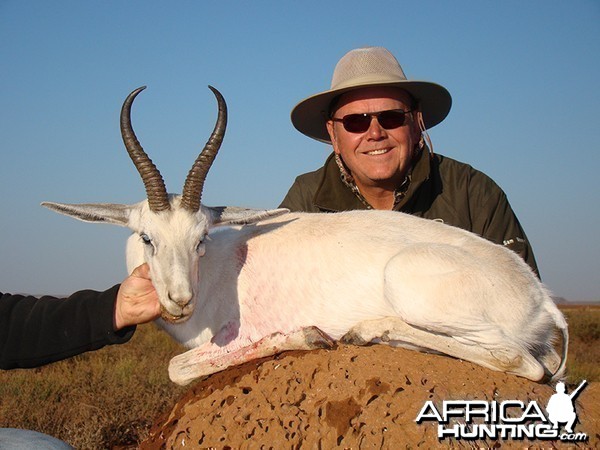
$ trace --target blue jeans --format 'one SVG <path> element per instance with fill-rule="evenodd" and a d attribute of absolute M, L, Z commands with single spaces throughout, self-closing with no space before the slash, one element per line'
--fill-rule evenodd
<path fill-rule="evenodd" d="M 0 450 L 29 450 L 33 449 L 48 450 L 73 450 L 73 447 L 62 441 L 48 435 L 29 430 L 9 428 L 0 428 Z"/>

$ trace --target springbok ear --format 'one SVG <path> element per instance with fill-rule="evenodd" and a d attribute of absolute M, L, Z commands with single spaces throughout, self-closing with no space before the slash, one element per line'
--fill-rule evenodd
<path fill-rule="evenodd" d="M 284 208 L 269 210 L 252 209 L 237 207 L 209 207 L 203 206 L 206 212 L 208 212 L 212 226 L 234 225 L 236 224 L 241 225 L 253 223 L 269 218 L 276 217 L 290 212 L 290 210 Z"/>
<path fill-rule="evenodd" d="M 61 214 L 63 214 L 85 222 L 101 222 L 114 224 L 123 226 L 127 226 L 132 208 L 130 205 L 104 203 L 90 204 L 65 204 L 49 202 L 42 202 L 41 205 Z"/>

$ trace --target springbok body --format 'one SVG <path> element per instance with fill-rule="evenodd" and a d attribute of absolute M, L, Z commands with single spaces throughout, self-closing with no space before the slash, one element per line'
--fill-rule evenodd
<path fill-rule="evenodd" d="M 172 359 L 169 370 L 172 381 L 182 384 L 242 362 L 288 350 L 331 346 L 336 339 L 358 344 L 381 342 L 449 355 L 538 381 L 547 376 L 560 377 L 564 369 L 568 337 L 566 321 L 529 267 L 513 252 L 458 228 L 396 212 L 356 211 L 333 214 L 289 213 L 285 210 L 251 210 L 239 208 L 210 208 L 199 204 L 204 179 L 222 140 L 225 127 L 225 102 L 214 88 L 219 104 L 219 118 L 212 136 L 190 172 L 181 196 L 167 194 L 159 173 L 140 147 L 130 125 L 130 107 L 140 88 L 126 98 L 121 119 L 124 142 L 145 183 L 148 199 L 135 205 L 72 205 L 43 203 L 50 208 L 85 221 L 102 221 L 127 226 L 134 231 L 127 244 L 128 270 L 148 261 L 163 311 L 162 327 L 191 350 Z M 563 333 L 563 354 L 559 358 L 551 344 L 556 327 Z"/>

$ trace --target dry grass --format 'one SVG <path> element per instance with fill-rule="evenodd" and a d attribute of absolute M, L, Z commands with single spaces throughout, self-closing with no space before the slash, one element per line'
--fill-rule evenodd
<path fill-rule="evenodd" d="M 78 449 L 108 449 L 117 446 L 133 446 L 147 435 L 148 430 L 156 416 L 168 408 L 184 390 L 168 380 L 167 367 L 168 360 L 183 349 L 153 325 L 140 326 L 129 344 L 110 347 L 37 369 L 5 371 L 0 371 L 0 427 L 10 427 L 31 429 L 52 435 L 68 442 Z"/>
<path fill-rule="evenodd" d="M 79 449 L 135 448 L 137 443 L 145 438 L 153 421 L 159 414 L 168 410 L 186 389 L 177 386 L 168 381 L 167 362 L 173 356 L 183 350 L 153 324 L 140 327 L 131 342 L 125 345 L 110 347 L 38 369 L 28 370 L 0 371 L 0 427 L 17 427 L 37 430 L 60 438 Z M 600 382 L 600 306 L 576 307 L 561 306 L 570 324 L 570 354 L 567 369 L 570 382 L 577 384 L 581 379 Z"/>
<path fill-rule="evenodd" d="M 569 352 L 567 367 L 568 384 L 574 385 L 578 384 L 581 380 L 586 379 L 589 381 L 600 381 L 600 305 L 596 304 L 594 305 L 568 306 L 560 306 L 561 311 L 565 314 L 568 322 L 570 335 Z"/>

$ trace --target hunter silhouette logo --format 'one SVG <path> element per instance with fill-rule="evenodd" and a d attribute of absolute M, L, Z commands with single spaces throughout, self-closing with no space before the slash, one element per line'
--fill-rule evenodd
<path fill-rule="evenodd" d="M 565 384 L 559 381 L 556 385 L 556 394 L 552 395 L 546 407 L 549 419 L 553 424 L 553 429 L 559 429 L 559 423 L 566 423 L 565 429 L 567 433 L 573 433 L 573 426 L 577 418 L 574 406 L 573 401 L 585 385 L 588 382 L 584 379 L 574 392 L 569 395 L 565 393 Z"/>
<path fill-rule="evenodd" d="M 567 394 L 564 383 L 560 382 L 555 387 L 556 393 L 551 396 L 544 411 L 535 400 L 525 403 L 519 400 L 494 401 L 474 400 L 445 400 L 439 408 L 431 400 L 426 402 L 414 421 L 419 424 L 425 421 L 436 421 L 438 425 L 438 437 L 441 441 L 446 438 L 454 438 L 458 440 L 495 439 L 513 439 L 517 440 L 530 439 L 572 441 L 588 441 L 587 433 L 574 433 L 573 428 L 577 418 L 573 401 L 581 392 L 588 381 L 584 380 L 571 394 Z M 561 424 L 565 424 L 564 431 L 560 432 Z"/>

